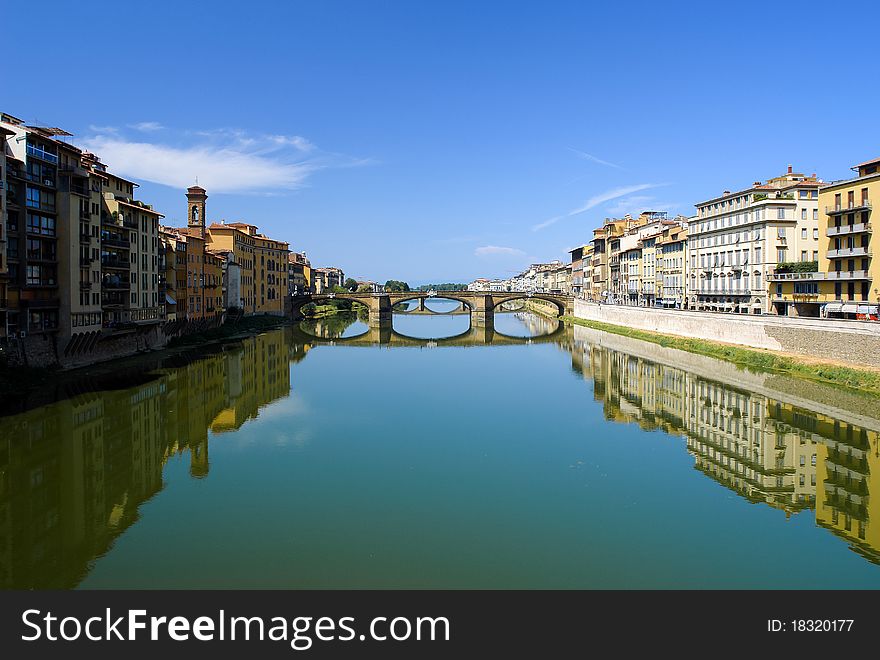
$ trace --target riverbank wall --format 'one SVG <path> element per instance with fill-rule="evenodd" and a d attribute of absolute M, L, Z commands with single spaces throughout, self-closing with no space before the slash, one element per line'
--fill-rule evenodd
<path fill-rule="evenodd" d="M 832 360 L 856 366 L 880 368 L 880 322 L 765 316 L 753 316 L 615 305 L 606 305 L 575 299 L 574 316 L 581 319 L 646 331 L 738 345 L 749 348 L 785 352 L 819 360 Z"/>
<path fill-rule="evenodd" d="M 73 369 L 163 349 L 174 339 L 208 331 L 223 324 L 224 317 L 212 317 L 203 319 L 173 321 L 147 326 L 136 326 L 76 334 L 72 337 L 61 339 L 53 333 L 35 334 L 21 338 L 8 338 L 2 348 L 2 359 L 8 367 Z"/>

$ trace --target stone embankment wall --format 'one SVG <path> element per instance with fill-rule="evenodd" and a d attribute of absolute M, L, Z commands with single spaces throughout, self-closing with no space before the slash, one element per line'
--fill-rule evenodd
<path fill-rule="evenodd" d="M 22 338 L 10 338 L 4 343 L 0 352 L 0 358 L 11 366 L 20 366 L 41 368 L 46 367 L 76 368 L 164 348 L 172 339 L 207 330 L 220 325 L 224 320 L 220 317 L 212 317 L 208 319 L 172 321 L 149 327 L 136 327 L 126 330 L 110 332 L 97 331 L 76 336 L 70 340 L 59 342 L 58 336 L 51 333 L 35 334 Z"/>
<path fill-rule="evenodd" d="M 880 367 L 880 322 L 744 315 L 676 310 L 666 310 L 616 305 L 604 305 L 575 299 L 575 317 L 635 329 L 739 345 L 746 347 L 786 352 L 819 359 L 829 359 L 859 366 Z"/>

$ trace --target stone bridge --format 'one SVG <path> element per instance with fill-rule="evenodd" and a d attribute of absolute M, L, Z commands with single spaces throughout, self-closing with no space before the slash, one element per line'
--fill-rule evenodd
<path fill-rule="evenodd" d="M 326 300 L 348 300 L 367 307 L 369 311 L 369 325 L 378 327 L 391 319 L 394 306 L 407 301 L 419 301 L 419 308 L 425 310 L 424 301 L 432 298 L 452 300 L 458 302 L 470 312 L 471 327 L 491 324 L 496 308 L 507 302 L 519 300 L 540 300 L 555 305 L 559 316 L 573 313 L 574 296 L 540 293 L 514 292 L 436 291 L 432 292 L 370 293 L 331 293 L 296 296 L 292 297 L 292 311 L 294 319 L 301 317 L 301 308 L 310 303 L 319 303 Z"/>

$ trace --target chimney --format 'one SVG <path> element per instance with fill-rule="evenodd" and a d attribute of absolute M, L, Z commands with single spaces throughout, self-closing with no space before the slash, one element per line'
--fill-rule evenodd
<path fill-rule="evenodd" d="M 722 196 L 727 196 L 731 194 L 732 193 L 728 190 L 724 190 L 726 191 L 723 191 Z"/>
<path fill-rule="evenodd" d="M 760 186 L 761 184 L 761 182 L 760 181 L 756 181 L 752 184 L 756 187 Z"/>
<path fill-rule="evenodd" d="M 790 174 L 792 174 L 793 170 L 793 168 L 791 164 L 789 164 L 787 169 L 787 173 Z"/>

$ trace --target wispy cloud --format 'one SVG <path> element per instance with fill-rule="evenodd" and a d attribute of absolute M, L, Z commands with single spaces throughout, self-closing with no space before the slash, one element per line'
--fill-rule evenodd
<path fill-rule="evenodd" d="M 158 131 L 164 129 L 164 126 L 157 122 L 153 121 L 146 121 L 137 123 L 134 124 L 130 124 L 129 127 L 142 132 L 153 132 Z"/>
<path fill-rule="evenodd" d="M 111 170 L 125 176 L 179 188 L 191 185 L 197 177 L 201 185 L 215 193 L 247 193 L 278 194 L 305 186 L 310 175 L 319 170 L 329 168 L 354 167 L 372 164 L 370 159 L 355 159 L 339 154 L 322 152 L 304 137 L 249 132 L 242 129 L 220 129 L 194 132 L 164 131 L 161 141 L 142 135 L 129 139 L 117 130 L 94 126 L 92 136 L 84 140 L 84 147 L 98 154 Z M 142 133 L 156 132 L 162 127 L 153 121 L 130 126 Z"/>
<path fill-rule="evenodd" d="M 533 231 L 538 231 L 546 228 L 565 218 L 581 214 L 606 202 L 644 190 L 662 186 L 667 184 L 653 183 L 643 183 L 634 185 L 615 188 L 596 195 L 587 200 L 583 205 L 564 214 L 549 219 L 537 224 L 532 227 Z"/>
<path fill-rule="evenodd" d="M 569 147 L 568 149 L 574 153 L 585 159 L 598 164 L 618 169 L 623 169 L 620 165 L 601 159 L 591 154 Z"/>
<path fill-rule="evenodd" d="M 476 248 L 474 254 L 479 257 L 499 255 L 516 256 L 521 256 L 526 253 L 522 250 L 511 247 L 488 245 Z"/>
<path fill-rule="evenodd" d="M 109 126 L 89 125 L 88 129 L 91 133 L 96 134 L 104 135 L 109 134 L 114 134 L 118 133 L 118 128 L 113 126 Z"/>

